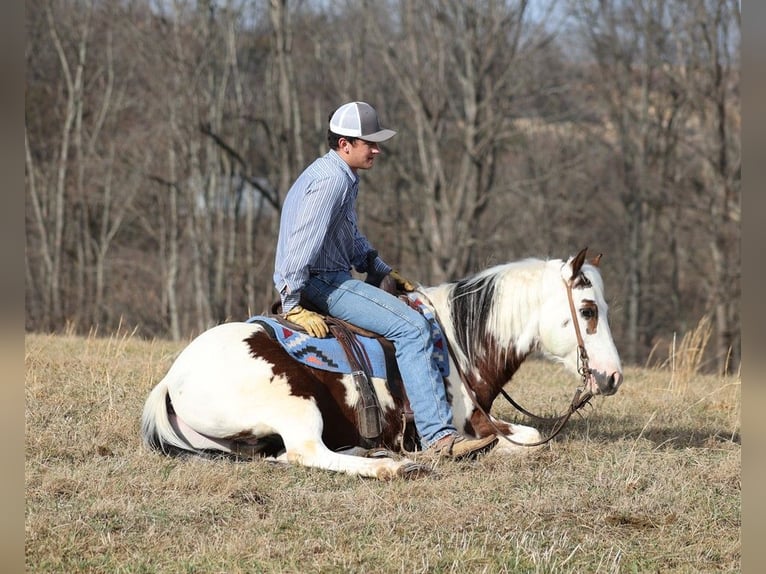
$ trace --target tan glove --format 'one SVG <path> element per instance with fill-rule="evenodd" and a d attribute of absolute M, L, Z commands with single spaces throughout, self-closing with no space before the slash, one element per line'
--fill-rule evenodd
<path fill-rule="evenodd" d="M 286 319 L 302 327 L 313 337 L 323 338 L 328 335 L 329 330 L 328 326 L 321 315 L 312 311 L 306 309 L 299 305 L 297 305 L 284 314 Z"/>
<path fill-rule="evenodd" d="M 407 292 L 413 292 L 416 288 L 415 283 L 404 277 L 396 270 L 392 270 L 389 274 L 391 278 L 393 278 L 396 283 L 397 287 Z"/>

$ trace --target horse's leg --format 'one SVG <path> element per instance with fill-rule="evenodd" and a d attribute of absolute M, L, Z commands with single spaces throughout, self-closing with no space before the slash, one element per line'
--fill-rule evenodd
<path fill-rule="evenodd" d="M 348 455 L 369 458 L 386 458 L 397 459 L 399 458 L 397 454 L 385 448 L 374 448 L 370 449 L 359 446 L 355 446 L 344 449 L 339 449 L 337 452 Z"/>
<path fill-rule="evenodd" d="M 495 449 L 501 453 L 505 452 L 517 454 L 520 452 L 537 450 L 541 446 L 521 446 L 535 443 L 541 440 L 541 436 L 538 430 L 532 427 L 523 425 L 507 423 L 509 431 L 504 435 L 513 442 L 501 439 Z"/>
<path fill-rule="evenodd" d="M 389 458 L 370 458 L 335 452 L 329 449 L 321 439 L 323 424 L 321 413 L 312 400 L 298 398 L 294 398 L 289 413 L 283 410 L 281 422 L 274 422 L 275 428 L 284 441 L 286 452 L 285 457 L 288 462 L 321 469 L 386 480 L 398 477 L 412 478 L 427 473 L 427 467 L 406 459 L 396 460 Z"/>
<path fill-rule="evenodd" d="M 269 436 L 280 435 L 286 451 L 270 459 L 276 462 L 289 463 L 385 480 L 397 477 L 414 478 L 428 472 L 426 467 L 408 460 L 396 460 L 386 457 L 365 457 L 335 452 L 326 447 L 321 437 L 323 425 L 321 413 L 312 399 L 290 396 L 284 396 L 280 402 L 279 408 L 264 410 L 255 408 L 250 409 L 251 420 L 242 420 L 240 427 L 245 428 L 261 427 L 269 429 Z M 256 456 L 260 450 L 256 439 L 240 440 L 213 437 L 200 434 L 175 415 L 170 415 L 172 427 L 191 445 L 198 450 L 216 450 L 244 456 Z M 359 452 L 355 446 L 350 452 Z"/>
<path fill-rule="evenodd" d="M 369 458 L 333 452 L 322 442 L 323 419 L 313 399 L 291 396 L 280 400 L 279 408 L 265 410 L 254 408 L 249 411 L 250 417 L 243 418 L 238 426 L 244 429 L 258 426 L 268 430 L 269 435 L 278 434 L 284 443 L 285 453 L 275 456 L 272 460 L 385 480 L 397 477 L 413 478 L 427 472 L 426 467 L 408 460 L 395 460 L 391 458 Z M 180 432 L 189 443 L 199 449 L 213 449 L 245 456 L 251 449 L 246 441 L 212 437 L 198 433 L 176 416 L 172 416 L 172 423 L 175 429 Z"/>
<path fill-rule="evenodd" d="M 501 439 L 493 450 L 493 452 L 517 454 L 521 452 L 535 450 L 540 447 L 529 447 L 524 445 L 536 443 L 541 439 L 540 433 L 533 427 L 517 424 L 507 422 L 490 415 L 492 422 L 488 422 L 486 418 L 482 413 L 475 411 L 471 418 L 471 424 L 475 433 L 481 436 L 485 436 L 489 434 L 498 434 L 498 429 L 500 435 L 505 436 L 508 440 Z"/>

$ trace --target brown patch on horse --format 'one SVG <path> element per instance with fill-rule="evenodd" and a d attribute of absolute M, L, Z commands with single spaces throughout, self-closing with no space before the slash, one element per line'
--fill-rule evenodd
<path fill-rule="evenodd" d="M 313 368 L 296 361 L 284 350 L 280 344 L 264 332 L 256 332 L 245 341 L 249 346 L 252 356 L 262 359 L 271 364 L 275 377 L 284 377 L 292 395 L 297 397 L 315 400 L 324 421 L 322 439 L 326 446 L 332 450 L 365 445 L 364 440 L 359 433 L 356 410 L 348 404 L 346 391 L 341 374 Z M 398 440 L 398 434 L 401 429 L 401 403 L 395 398 L 396 410 L 383 410 L 383 428 L 382 441 L 387 448 L 396 449 Z"/>
<path fill-rule="evenodd" d="M 348 442 L 360 440 L 355 424 L 355 411 L 347 406 L 345 398 L 346 392 L 338 374 L 311 368 L 296 361 L 289 356 L 278 342 L 274 340 L 265 332 L 256 332 L 245 341 L 249 346 L 252 355 L 271 363 L 275 377 L 283 377 L 290 389 L 290 393 L 294 396 L 307 399 L 314 399 L 324 418 L 323 439 L 328 448 L 335 449 L 353 445 Z"/>
<path fill-rule="evenodd" d="M 526 357 L 526 355 L 520 356 L 516 353 L 514 347 L 504 348 L 500 346 L 496 339 L 490 338 L 484 346 L 485 351 L 474 367 L 479 376 L 480 381 L 469 381 L 482 407 L 489 410 L 492 402 L 504 385 L 510 380 Z"/>
<path fill-rule="evenodd" d="M 505 384 L 508 383 L 526 357 L 526 355 L 519 356 L 512 346 L 506 349 L 501 347 L 495 339 L 491 338 L 484 346 L 485 352 L 480 358 L 472 371 L 464 375 L 466 383 L 473 392 L 477 401 L 485 411 L 489 413 L 493 402 Z M 496 433 L 497 429 L 487 419 L 481 411 L 475 408 L 466 424 L 465 431 L 476 436 L 485 436 Z M 497 423 L 498 428 L 506 434 L 510 434 L 510 426 L 506 423 Z"/>
<path fill-rule="evenodd" d="M 598 311 L 598 307 L 594 300 L 585 299 L 581 308 L 581 314 L 586 318 L 586 334 L 594 334 L 597 332 L 598 318 L 599 320 Z"/>
<path fill-rule="evenodd" d="M 466 423 L 464 431 L 475 436 L 482 437 L 497 434 L 498 429 L 502 435 L 511 435 L 511 425 L 505 421 L 497 420 L 493 420 L 494 424 L 489 421 L 477 408 L 471 415 L 470 419 Z"/>

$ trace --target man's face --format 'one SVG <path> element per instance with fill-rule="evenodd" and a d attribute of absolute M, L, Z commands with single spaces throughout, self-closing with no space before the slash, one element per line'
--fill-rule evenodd
<path fill-rule="evenodd" d="M 339 153 L 353 171 L 360 169 L 370 169 L 373 165 L 375 157 L 381 152 L 378 144 L 373 142 L 369 142 L 359 139 L 354 140 L 353 144 L 344 138 L 339 141 Z"/>

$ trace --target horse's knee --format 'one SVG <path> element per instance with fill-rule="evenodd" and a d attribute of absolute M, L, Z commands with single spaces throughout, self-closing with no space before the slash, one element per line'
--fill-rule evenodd
<path fill-rule="evenodd" d="M 510 424 L 510 432 L 506 437 L 510 440 L 500 440 L 494 451 L 517 454 L 535 451 L 539 449 L 541 445 L 529 446 L 540 441 L 542 437 L 537 429 L 529 426 Z"/>

